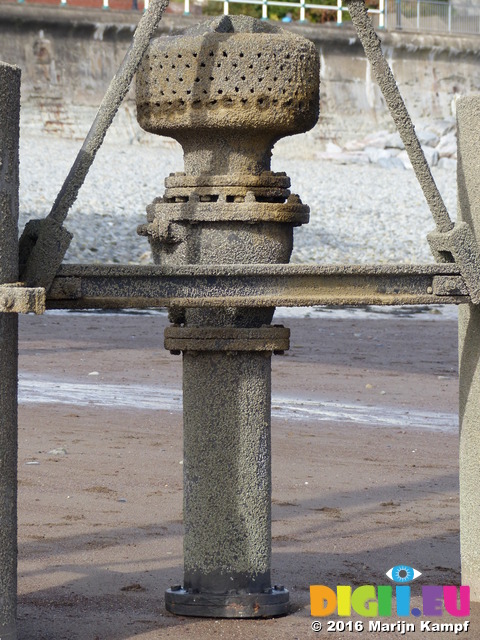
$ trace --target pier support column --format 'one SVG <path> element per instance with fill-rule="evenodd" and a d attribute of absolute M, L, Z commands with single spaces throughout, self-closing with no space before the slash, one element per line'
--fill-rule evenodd
<path fill-rule="evenodd" d="M 471 586 L 471 601 L 480 602 L 480 400 L 480 306 L 471 304 L 459 306 L 459 408 L 460 430 L 460 533 L 462 576 L 462 584 Z M 457 100 L 458 144 L 458 218 L 468 223 L 473 230 L 477 245 L 480 241 L 480 95 L 474 95 Z"/>
<path fill-rule="evenodd" d="M 17 564 L 17 392 L 18 350 L 18 316 L 14 313 L 0 313 L 0 636 L 1 640 L 16 640 Z M 0 284 L 17 282 L 18 276 L 18 159 L 20 92 L 20 69 L 0 62 Z"/>
<path fill-rule="evenodd" d="M 172 327 L 165 330 L 165 344 L 168 349 L 183 352 L 184 467 L 184 586 L 169 589 L 166 594 L 166 608 L 175 614 L 220 617 L 264 617 L 285 614 L 289 609 L 289 592 L 282 587 L 271 587 L 271 356 L 273 350 L 285 351 L 289 345 L 289 330 L 279 326 L 267 326 L 254 329 L 231 327 Z"/>

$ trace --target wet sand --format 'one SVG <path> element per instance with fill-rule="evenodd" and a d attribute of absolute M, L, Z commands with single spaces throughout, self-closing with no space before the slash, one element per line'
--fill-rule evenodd
<path fill-rule="evenodd" d="M 309 585 L 390 584 L 384 572 L 398 564 L 410 565 L 423 573 L 411 593 L 420 593 L 420 584 L 460 584 L 458 489 L 457 362 L 457 330 L 455 321 L 412 318 L 364 319 L 361 314 L 341 319 L 327 313 L 284 321 L 292 329 L 290 352 L 273 358 L 273 583 L 285 585 L 291 592 L 292 614 L 275 620 L 209 620 L 170 616 L 164 609 L 164 589 L 182 582 L 182 418 L 180 410 L 181 358 L 163 350 L 163 329 L 167 323 L 166 315 L 63 314 L 21 318 L 19 472 L 19 637 L 23 640 L 151 640 L 159 638 L 215 638 L 261 639 L 432 637 L 432 633 L 420 632 L 420 619 L 408 618 L 416 624 L 416 633 L 372 632 L 354 633 L 312 632 L 309 604 Z M 480 638 L 480 607 L 473 605 L 468 638 Z M 439 633 L 434 638 L 454 638 L 451 632 Z"/>

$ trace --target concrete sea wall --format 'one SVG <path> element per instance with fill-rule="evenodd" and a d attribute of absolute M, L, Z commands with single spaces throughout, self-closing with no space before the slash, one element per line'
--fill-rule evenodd
<path fill-rule="evenodd" d="M 22 70 L 22 133 L 49 132 L 69 137 L 82 137 L 88 128 L 109 81 L 116 71 L 127 49 L 140 12 L 89 10 L 73 7 L 3 4 L 0 8 L 0 60 L 20 66 Z M 444 119 L 453 116 L 455 97 L 480 90 L 480 38 L 396 32 L 381 33 L 384 49 L 407 105 L 415 121 Z M 373 80 L 361 46 L 351 26 L 316 26 L 293 24 L 289 28 L 313 40 L 321 55 L 321 122 L 318 130 L 320 139 L 333 138 L 342 141 L 354 135 L 365 134 L 375 128 L 394 128 L 380 93 Z M 132 89 L 116 121 L 112 135 L 129 142 L 145 138 L 135 121 L 134 93 Z M 198 16 L 164 15 L 159 33 L 174 33 L 201 20 Z"/>

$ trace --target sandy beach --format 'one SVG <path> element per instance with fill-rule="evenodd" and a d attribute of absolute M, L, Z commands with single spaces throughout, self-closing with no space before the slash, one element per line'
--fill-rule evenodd
<path fill-rule="evenodd" d="M 23 640 L 144 640 L 222 637 L 241 640 L 329 638 L 429 638 L 433 633 L 421 631 L 421 618 L 408 618 L 416 624 L 414 632 L 370 630 L 364 617 L 364 632 L 342 632 L 340 627 L 313 632 L 309 598 L 309 585 L 391 585 L 385 573 L 399 563 L 413 567 L 423 574 L 412 586 L 412 606 L 419 606 L 422 585 L 458 585 L 460 581 L 458 478 L 458 403 L 457 328 L 455 313 L 434 310 L 355 311 L 312 310 L 275 319 L 291 328 L 291 348 L 285 355 L 273 357 L 272 429 L 273 447 L 273 480 L 272 581 L 291 590 L 291 615 L 273 620 L 218 620 L 175 617 L 165 612 L 164 590 L 183 581 L 181 358 L 163 349 L 163 331 L 168 322 L 166 313 L 90 314 L 62 313 L 20 318 L 19 553 L 19 637 Z M 296 232 L 293 263 L 420 263 L 432 260 L 425 238 L 432 227 L 431 216 L 411 170 L 381 167 L 364 157 L 361 164 L 321 157 L 316 130 L 311 135 L 280 142 L 273 155 L 273 169 L 291 175 L 293 188 L 311 208 L 311 222 Z M 145 205 L 162 192 L 164 176 L 182 168 L 181 150 L 170 141 L 122 147 L 107 139 L 66 223 L 75 236 L 66 262 L 150 262 L 149 246 L 135 234 L 135 227 L 145 221 Z M 42 136 L 42 143 L 25 136 L 21 148 L 20 228 L 30 218 L 46 215 L 78 148 L 78 142 Z M 454 218 L 456 189 L 454 170 L 435 167 L 435 176 Z M 480 640 L 480 606 L 473 606 L 468 637 Z M 435 633 L 435 639 L 455 637 L 448 631 Z"/>
<path fill-rule="evenodd" d="M 163 350 L 163 329 L 168 323 L 166 314 L 55 314 L 21 317 L 20 366 L 19 541 L 19 637 L 25 640 L 150 640 L 161 638 L 301 639 L 318 637 L 429 638 L 433 633 L 420 631 L 421 618 L 407 619 L 416 623 L 415 633 L 369 631 L 366 617 L 364 633 L 312 632 L 308 590 L 311 584 L 339 585 L 390 584 L 384 573 L 397 564 L 406 564 L 422 572 L 421 584 L 460 584 L 458 481 L 457 332 L 455 319 L 421 313 L 366 314 L 360 311 L 341 317 L 327 310 L 302 318 L 278 319 L 292 329 L 291 350 L 273 358 L 273 544 L 272 580 L 291 590 L 291 615 L 273 620 L 221 620 L 174 617 L 164 610 L 164 590 L 182 581 L 182 471 L 181 358 Z M 480 606 L 472 605 L 468 638 L 480 638 Z M 412 584 L 413 604 L 422 587 Z M 437 632 L 435 638 L 457 637 L 450 632 Z"/>

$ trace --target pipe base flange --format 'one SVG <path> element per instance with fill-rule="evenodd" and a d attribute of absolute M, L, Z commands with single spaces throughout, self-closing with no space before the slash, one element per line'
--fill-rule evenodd
<path fill-rule="evenodd" d="M 218 594 L 195 592 L 186 590 L 181 587 L 174 587 L 166 591 L 165 596 L 166 609 L 174 615 L 222 618 L 263 618 L 280 616 L 288 614 L 290 609 L 289 598 L 289 591 L 283 587 L 276 586 L 261 593 L 225 594 Z"/>

